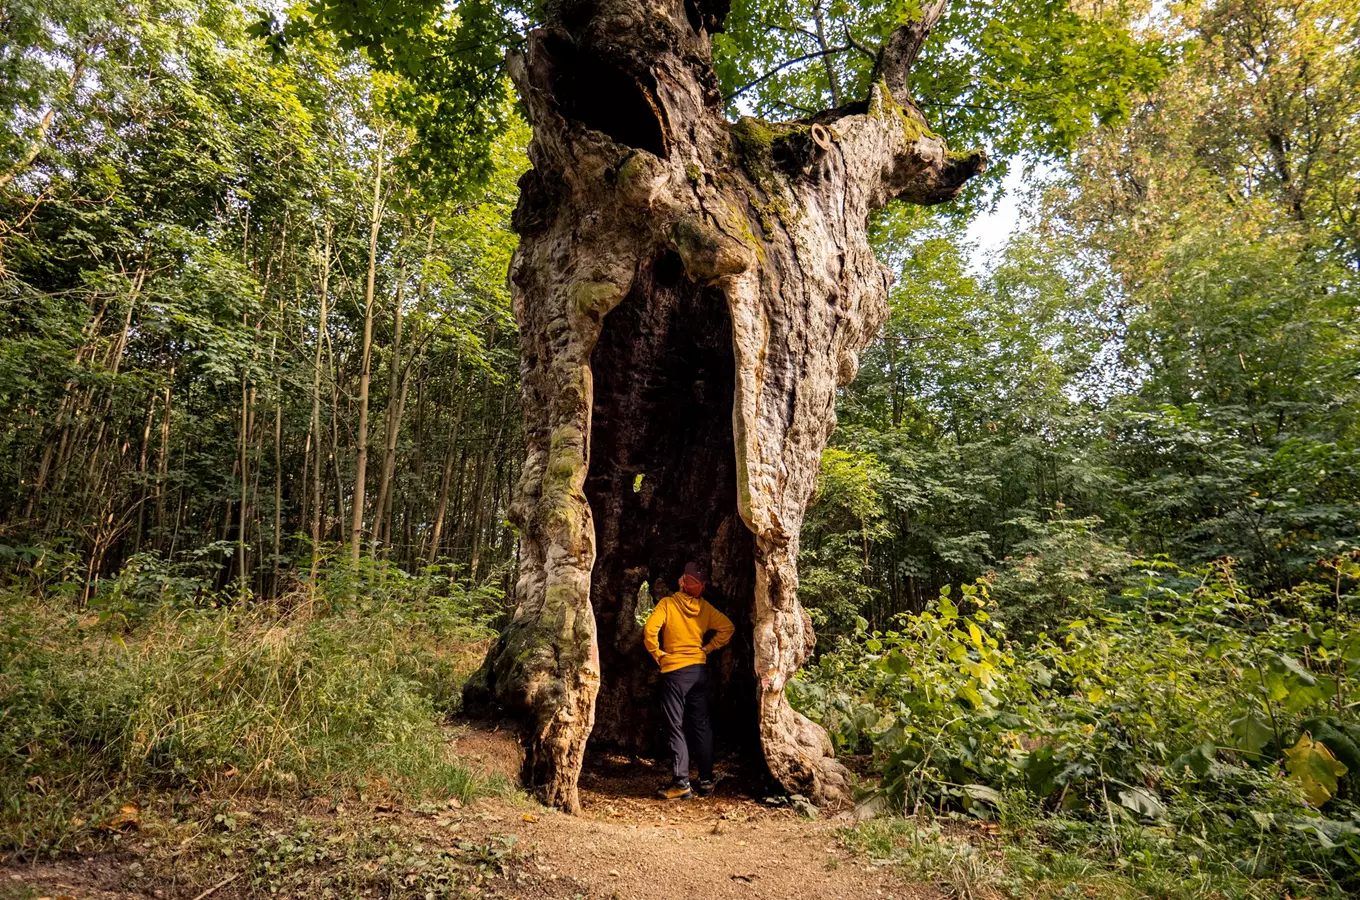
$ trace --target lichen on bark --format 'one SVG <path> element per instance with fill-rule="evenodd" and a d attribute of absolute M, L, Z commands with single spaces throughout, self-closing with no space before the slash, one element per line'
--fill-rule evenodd
<path fill-rule="evenodd" d="M 710 39 L 727 11 L 721 0 L 587 0 L 555 3 L 509 66 L 534 130 L 514 224 L 521 237 L 510 272 L 521 337 L 526 456 L 511 513 L 521 535 L 514 615 L 464 694 L 469 710 L 500 710 L 523 727 L 526 782 L 547 802 L 574 812 L 587 739 L 640 751 L 651 726 L 652 665 L 640 648 L 632 609 L 641 583 L 656 589 L 690 556 L 710 563 L 715 598 L 738 624 L 739 635 L 718 663 L 722 707 L 783 786 L 828 805 L 848 798 L 848 781 L 822 730 L 789 707 L 783 688 L 811 653 L 815 634 L 796 594 L 799 531 L 834 418 L 835 389 L 855 377 L 858 355 L 884 320 L 890 276 L 867 244 L 868 215 L 895 198 L 930 204 L 951 199 L 986 163 L 981 153 L 951 154 L 906 95 L 906 69 L 943 5 L 887 41 L 869 98 L 798 122 L 727 121 L 712 64 Z"/>

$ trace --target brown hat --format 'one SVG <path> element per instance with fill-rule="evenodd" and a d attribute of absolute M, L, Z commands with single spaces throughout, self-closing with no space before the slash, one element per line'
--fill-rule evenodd
<path fill-rule="evenodd" d="M 695 579 L 705 586 L 709 583 L 709 579 L 707 570 L 697 562 L 691 561 L 686 564 L 683 574 Z"/>

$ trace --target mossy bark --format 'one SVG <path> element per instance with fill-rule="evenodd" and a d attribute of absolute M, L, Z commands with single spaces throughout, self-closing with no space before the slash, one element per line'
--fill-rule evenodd
<path fill-rule="evenodd" d="M 546 22 L 509 63 L 534 130 L 514 223 L 520 237 L 510 277 L 521 338 L 527 456 L 511 514 L 521 533 L 515 614 L 465 693 L 469 709 L 507 712 L 524 724 L 526 782 L 547 802 L 573 812 L 579 807 L 576 784 L 599 704 L 605 713 L 595 740 L 637 750 L 646 742 L 653 677 L 632 612 L 639 584 L 672 585 L 686 557 L 708 561 L 715 574 L 714 597 L 738 623 L 739 635 L 719 667 L 729 717 L 744 717 L 771 775 L 790 790 L 829 804 L 848 798 L 848 783 L 823 731 L 790 708 L 783 688 L 813 649 L 813 626 L 797 600 L 798 535 L 833 421 L 835 389 L 855 377 L 859 352 L 884 321 L 890 274 L 874 257 L 865 235 L 869 214 L 895 198 L 931 204 L 950 199 L 986 162 L 981 153 L 950 154 L 906 96 L 898 52 L 912 41 L 889 41 L 868 99 L 797 122 L 726 121 L 712 65 L 710 40 L 727 8 L 720 0 L 599 0 L 550 4 Z"/>

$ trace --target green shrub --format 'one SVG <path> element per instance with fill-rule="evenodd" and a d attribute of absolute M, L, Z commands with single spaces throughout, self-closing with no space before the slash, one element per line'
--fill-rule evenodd
<path fill-rule="evenodd" d="M 1030 635 L 1102 611 L 1130 575 L 1134 559 L 1105 540 L 1098 531 L 1102 523 L 1098 517 L 1070 518 L 1061 505 L 1043 520 L 1023 515 L 1004 524 L 1027 536 L 1016 543 L 991 580 L 990 591 L 1011 634 Z"/>
<path fill-rule="evenodd" d="M 8 593 L 0 598 L 0 796 L 0 849 L 25 852 L 65 846 L 145 789 L 192 791 L 226 788 L 274 793 L 343 792 L 380 777 L 405 794 L 468 796 L 476 781 L 447 756 L 439 721 L 457 706 L 460 685 L 492 632 L 463 616 L 459 602 L 428 595 L 405 605 L 384 601 L 271 607 L 143 605 L 133 620 L 121 599 L 110 613 Z"/>
<path fill-rule="evenodd" d="M 790 693 L 795 705 L 826 727 L 842 750 L 872 752 L 882 797 L 899 812 L 958 810 L 989 819 L 1016 803 L 1033 804 L 1050 846 L 1103 846 L 1106 859 L 1175 858 L 1183 868 L 1304 884 L 1296 891 L 1329 889 L 1337 895 L 1360 888 L 1360 753 L 1360 697 L 1354 686 L 1360 663 L 1354 599 L 1343 591 L 1360 573 L 1355 558 L 1330 561 L 1333 584 L 1308 584 L 1268 597 L 1255 597 L 1236 582 L 1230 561 L 1191 574 L 1159 562 L 1117 604 L 1022 642 L 1007 639 L 986 581 L 964 586 L 957 603 L 947 588 L 931 610 L 902 617 L 892 632 L 860 631 L 794 681 Z"/>

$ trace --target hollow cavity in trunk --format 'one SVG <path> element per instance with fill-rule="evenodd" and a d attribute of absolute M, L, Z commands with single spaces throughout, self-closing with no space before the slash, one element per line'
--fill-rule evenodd
<path fill-rule="evenodd" d="M 602 335 L 591 356 L 594 387 L 590 467 L 586 485 L 599 551 L 592 578 L 591 599 L 596 618 L 601 679 L 590 749 L 646 754 L 659 751 L 661 726 L 656 699 L 658 668 L 643 647 L 638 591 L 645 583 L 654 601 L 674 590 L 686 561 L 698 561 L 712 572 L 705 598 L 731 618 L 737 628 L 733 641 L 710 662 L 714 685 L 714 720 L 720 749 L 740 750 L 746 758 L 759 757 L 751 623 L 754 583 L 753 536 L 738 514 L 732 416 L 735 371 L 729 311 L 722 293 L 690 282 L 678 256 L 669 251 L 644 265 L 626 298 L 604 318 Z"/>

